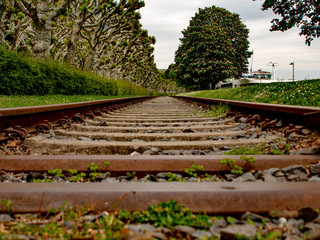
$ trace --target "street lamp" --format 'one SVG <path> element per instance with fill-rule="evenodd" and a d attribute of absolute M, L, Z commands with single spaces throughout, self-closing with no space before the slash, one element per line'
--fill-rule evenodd
<path fill-rule="evenodd" d="M 295 66 L 294 61 L 292 62 L 288 65 L 292 65 L 293 67 L 293 71 L 292 78 L 294 83 L 294 66 Z"/>
<path fill-rule="evenodd" d="M 275 62 L 270 61 L 267 65 L 267 66 L 271 66 L 272 68 L 272 73 L 274 81 L 276 78 L 275 79 L 275 74 L 274 70 L 276 66 L 279 66 L 279 64 Z"/>

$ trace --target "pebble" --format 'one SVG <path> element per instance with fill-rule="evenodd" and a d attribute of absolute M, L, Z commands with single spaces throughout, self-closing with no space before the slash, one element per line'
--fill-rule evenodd
<path fill-rule="evenodd" d="M 180 232 L 185 233 L 183 234 L 191 235 L 196 232 L 196 229 L 192 227 L 186 226 L 178 226 L 173 230 Z"/>
<path fill-rule="evenodd" d="M 242 175 L 235 179 L 234 178 L 234 182 L 255 182 L 256 180 L 256 178 L 251 174 L 253 173 L 248 172 L 243 174 Z"/>
<path fill-rule="evenodd" d="M 249 224 L 245 224 L 243 225 L 230 225 L 221 231 L 221 240 L 235 240 L 239 239 L 240 236 L 245 237 L 248 239 L 253 239 L 256 235 L 256 231 L 257 233 L 256 227 Z"/>
<path fill-rule="evenodd" d="M 0 214 L 0 222 L 9 222 L 13 221 L 13 219 L 10 215 L 6 214 Z"/>
<path fill-rule="evenodd" d="M 79 136 L 78 139 L 82 141 L 94 141 L 90 138 Z"/>

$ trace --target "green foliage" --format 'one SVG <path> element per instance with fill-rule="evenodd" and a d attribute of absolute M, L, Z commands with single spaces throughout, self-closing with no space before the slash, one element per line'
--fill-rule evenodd
<path fill-rule="evenodd" d="M 136 176 L 136 172 L 132 171 L 134 172 L 126 172 L 126 176 L 131 178 L 135 178 Z"/>
<path fill-rule="evenodd" d="M 1 200 L 0 203 L 2 205 L 6 206 L 7 207 L 7 211 L 10 216 L 11 214 L 11 208 L 12 208 L 11 204 L 11 200 L 3 199 L 5 200 Z"/>
<path fill-rule="evenodd" d="M 246 162 L 246 165 L 250 165 L 251 163 L 255 163 L 256 161 L 257 160 L 253 157 L 241 156 L 240 159 Z"/>
<path fill-rule="evenodd" d="M 225 159 L 221 159 L 220 163 L 223 165 L 225 165 L 230 168 L 230 170 L 232 174 L 240 175 L 244 174 L 243 173 L 244 168 L 234 164 L 237 162 L 233 159 L 227 158 L 223 158 Z M 257 161 L 256 160 L 254 157 L 241 156 L 240 158 L 241 160 L 246 162 L 245 165 L 246 166 L 248 166 L 253 163 Z"/>
<path fill-rule="evenodd" d="M 86 167 L 92 172 L 97 172 L 99 168 L 100 167 L 94 164 L 96 163 L 91 163 Z"/>
<path fill-rule="evenodd" d="M 181 178 L 179 177 L 177 177 L 177 175 L 173 173 L 169 172 L 167 172 L 167 180 L 170 182 L 180 182 L 181 180 Z"/>
<path fill-rule="evenodd" d="M 188 175 L 186 176 L 193 177 L 197 178 L 200 173 L 204 170 L 204 167 L 201 165 L 192 165 L 190 169 L 186 168 L 188 169 L 185 169 L 185 173 Z"/>
<path fill-rule="evenodd" d="M 278 104 L 298 105 L 305 106 L 320 106 L 320 79 L 315 80 L 301 81 L 295 82 L 262 84 L 244 87 L 226 89 L 207 91 L 201 91 L 182 94 L 180 95 L 188 96 L 210 98 L 221 99 L 236 100 L 241 101 L 256 102 Z"/>
<path fill-rule="evenodd" d="M 230 168 L 230 170 L 232 174 L 241 175 L 243 174 L 243 168 L 237 165 L 235 165 L 235 160 L 233 159 L 226 158 L 224 159 L 223 159 L 219 162 L 223 165 L 225 165 Z"/>
<path fill-rule="evenodd" d="M 245 25 L 241 22 L 239 15 L 231 13 L 225 9 L 213 6 L 203 9 L 199 9 L 199 11 L 191 20 L 187 29 L 183 31 L 183 37 L 180 45 L 176 53 L 175 60 L 175 66 L 177 82 L 188 90 L 199 90 L 208 89 L 220 81 L 232 77 L 237 77 L 246 72 L 248 62 L 247 58 L 252 54 L 248 51 L 249 46 L 248 37 L 249 32 Z"/>
<path fill-rule="evenodd" d="M 305 35 L 306 39 L 305 43 L 310 46 L 313 39 L 320 37 L 320 20 L 319 16 L 320 10 L 320 5 L 318 1 L 312 1 L 290 0 L 265 0 L 262 8 L 263 10 L 272 9 L 274 13 L 280 15 L 282 19 L 276 18 L 272 20 L 272 24 L 271 31 L 279 31 L 283 32 L 288 30 L 294 27 L 300 27 L 301 31 L 300 31 L 299 35 Z"/>
<path fill-rule="evenodd" d="M 48 174 L 56 176 L 63 177 L 65 176 L 62 171 L 62 169 L 51 169 L 53 170 L 48 170 Z"/>
<path fill-rule="evenodd" d="M 207 111 L 205 115 L 205 117 L 216 117 L 225 115 L 230 109 L 230 108 L 228 104 L 224 104 L 220 103 L 217 105 L 212 105 L 210 109 L 207 109 Z"/>
<path fill-rule="evenodd" d="M 39 60 L 33 59 L 22 53 L 17 53 L 13 51 L 9 51 L 1 47 L 0 48 L 0 92 L 4 95 L 51 95 L 55 94 L 66 95 L 80 95 L 84 94 L 113 96 L 134 95 L 144 95 L 155 94 L 144 88 L 128 82 L 120 80 L 113 80 L 104 78 L 90 72 L 85 72 L 77 70 L 68 64 L 61 64 L 51 60 Z"/>
<path fill-rule="evenodd" d="M 186 225 L 192 227 L 205 230 L 209 229 L 212 223 L 212 219 L 208 216 L 202 214 L 194 215 L 190 209 L 185 209 L 179 204 L 174 200 L 169 201 L 161 203 L 157 205 L 153 205 L 148 208 L 148 211 L 130 213 L 126 211 L 120 211 L 118 216 L 120 220 L 125 221 L 131 221 L 139 223 L 148 223 L 152 224 L 156 227 L 160 227 L 173 228 L 176 226 Z"/>
<path fill-rule="evenodd" d="M 86 177 L 86 173 L 81 172 L 81 173 L 78 174 L 74 176 L 71 176 L 69 179 L 70 182 L 83 182 L 85 177 Z"/>
<path fill-rule="evenodd" d="M 264 146 L 260 145 L 258 146 L 256 145 L 252 147 L 242 147 L 234 148 L 229 151 L 224 153 L 224 155 L 265 155 L 266 153 Z"/>

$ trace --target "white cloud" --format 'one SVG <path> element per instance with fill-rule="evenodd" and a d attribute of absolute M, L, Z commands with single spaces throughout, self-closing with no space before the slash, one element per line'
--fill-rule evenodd
<path fill-rule="evenodd" d="M 262 1 L 242 0 L 168 0 L 145 0 L 147 6 L 141 10 L 143 27 L 149 31 L 150 35 L 156 36 L 157 41 L 155 48 L 155 58 L 158 68 L 167 68 L 169 64 L 174 62 L 174 55 L 180 43 L 179 38 L 182 37 L 181 31 L 187 27 L 192 16 L 201 8 L 214 5 L 225 8 L 230 11 L 239 14 L 242 20 L 250 30 L 250 50 L 254 49 L 254 60 L 253 69 L 256 70 L 260 68 L 267 70 L 271 70 L 271 68 L 266 66 L 268 62 L 272 61 L 280 63 L 276 70 L 277 77 L 284 78 L 290 78 L 292 73 L 292 67 L 288 64 L 295 60 L 297 77 L 302 79 L 309 75 L 310 78 L 320 77 L 320 38 L 313 41 L 311 47 L 304 45 L 304 37 L 298 36 L 299 30 L 295 29 L 285 32 L 270 32 L 269 29 L 274 15 L 272 11 L 260 11 Z"/>

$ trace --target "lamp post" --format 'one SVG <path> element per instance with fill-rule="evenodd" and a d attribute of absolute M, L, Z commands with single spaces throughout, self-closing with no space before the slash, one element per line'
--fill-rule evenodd
<path fill-rule="evenodd" d="M 279 66 L 279 64 L 275 62 L 270 61 L 267 65 L 267 66 L 271 66 L 272 68 L 273 81 L 274 80 L 276 80 L 275 75 L 275 74 L 274 70 L 276 66 Z"/>
<path fill-rule="evenodd" d="M 293 71 L 292 78 L 294 83 L 294 66 L 295 66 L 294 61 L 292 62 L 288 65 L 292 65 L 293 67 Z"/>

